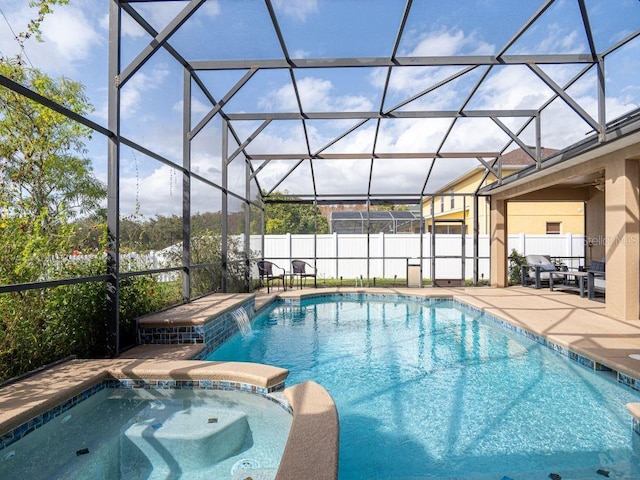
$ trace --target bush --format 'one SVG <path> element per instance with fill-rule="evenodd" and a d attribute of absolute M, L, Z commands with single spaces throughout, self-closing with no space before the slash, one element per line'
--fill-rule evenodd
<path fill-rule="evenodd" d="M 0 380 L 7 379 L 73 354 L 85 358 L 102 358 L 109 355 L 107 297 L 106 283 L 101 281 L 66 285 L 50 288 L 0 294 Z M 153 275 L 142 275 L 120 279 L 120 346 L 131 346 L 135 340 L 135 318 L 156 311 L 181 300 L 175 283 L 160 283 Z M 100 275 L 105 272 L 105 259 L 101 254 L 78 260 L 61 261 L 56 268 L 58 278 Z"/>
<path fill-rule="evenodd" d="M 522 280 L 522 271 L 521 267 L 526 264 L 526 257 L 518 252 L 513 248 L 509 256 L 509 276 L 508 280 L 510 285 L 520 285 Z"/>

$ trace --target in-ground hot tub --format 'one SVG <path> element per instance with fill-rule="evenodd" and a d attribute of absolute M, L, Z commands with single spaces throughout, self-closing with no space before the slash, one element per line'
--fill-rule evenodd
<path fill-rule="evenodd" d="M 259 396 L 239 391 L 176 389 L 104 388 L 90 398 L 65 412 L 2 451 L 0 455 L 0 478 L 27 478 L 31 480 L 60 478 L 69 479 L 154 479 L 177 478 L 203 479 L 275 478 L 292 422 L 292 415 L 282 405 Z"/>
<path fill-rule="evenodd" d="M 193 361 L 124 360 L 105 361 L 78 360 L 65 363 L 20 382 L 3 387 L 0 394 L 0 478 L 63 479 L 99 478 L 104 479 L 203 478 L 275 478 L 293 421 L 292 411 L 282 394 L 287 371 L 279 368 L 246 363 L 222 362 L 215 364 Z"/>

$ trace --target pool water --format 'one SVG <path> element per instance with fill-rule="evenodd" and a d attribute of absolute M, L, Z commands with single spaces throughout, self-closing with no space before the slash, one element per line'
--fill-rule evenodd
<path fill-rule="evenodd" d="M 116 480 L 187 479 L 191 480 L 230 479 L 274 479 L 292 421 L 291 415 L 278 405 L 266 399 L 248 393 L 227 391 L 105 389 L 26 436 L 0 453 L 0 479 L 50 480 L 54 479 L 75 480 L 93 479 Z"/>
<path fill-rule="evenodd" d="M 321 297 L 302 301 L 299 305 L 275 304 L 256 317 L 251 336 L 235 335 L 210 355 L 209 359 L 260 362 L 290 369 L 287 385 L 313 379 L 325 387 L 335 399 L 340 419 L 340 452 L 339 475 L 341 479 L 409 478 L 414 479 L 546 479 L 553 472 L 565 479 L 603 479 L 606 472 L 612 478 L 640 478 L 640 445 L 625 404 L 640 400 L 640 393 L 617 383 L 611 374 L 591 370 L 484 318 L 480 312 L 459 306 L 450 301 L 384 301 Z"/>

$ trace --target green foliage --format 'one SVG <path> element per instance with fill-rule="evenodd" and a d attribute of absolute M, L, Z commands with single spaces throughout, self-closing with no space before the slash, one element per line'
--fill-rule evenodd
<path fill-rule="evenodd" d="M 526 258 L 524 255 L 520 254 L 513 248 L 509 256 L 509 284 L 514 285 L 520 285 L 522 278 L 521 266 L 526 264 Z"/>
<path fill-rule="evenodd" d="M 191 237 L 191 296 L 195 297 L 220 290 L 222 286 L 222 236 L 219 232 L 205 231 Z M 232 292 L 245 292 L 245 278 L 248 273 L 247 268 L 247 262 L 241 237 L 229 235 L 227 245 L 227 291 Z M 182 249 L 169 250 L 169 255 L 171 263 L 182 263 Z"/>
<path fill-rule="evenodd" d="M 27 31 L 19 33 L 16 38 L 21 47 L 24 47 L 24 42 L 33 35 L 37 41 L 42 41 L 40 26 L 46 16 L 53 11 L 52 6 L 57 5 L 65 5 L 69 3 L 69 0 L 31 0 L 29 3 L 29 7 L 37 9 L 37 16 L 30 21 L 27 27 Z"/>
<path fill-rule="evenodd" d="M 86 127 L 7 89 L 0 89 L 0 259 L 0 281 L 4 284 L 22 284 L 55 279 L 102 275 L 106 273 L 104 212 L 99 208 L 106 197 L 105 186 L 93 176 L 90 160 L 85 157 L 85 141 L 91 133 Z M 105 281 L 98 281 L 0 294 L 0 379 L 5 379 L 72 354 L 84 357 L 102 357 L 108 353 L 107 328 L 107 291 Z M 135 318 L 179 301 L 179 290 L 171 283 L 160 283 L 155 276 L 134 276 L 120 281 L 121 344 L 131 344 Z M 86 114 L 91 108 L 79 83 L 63 78 L 55 80 L 34 69 L 27 69 L 19 60 L 0 59 L 0 73 L 79 114 Z M 29 28 L 30 32 L 37 35 L 40 22 L 52 5 L 65 1 L 41 0 L 32 4 L 39 7 L 41 14 Z M 84 247 L 82 257 L 72 255 L 81 243 Z"/>
<path fill-rule="evenodd" d="M 108 355 L 107 291 L 105 282 L 99 281 L 59 286 L 52 288 L 0 294 L 0 381 L 70 355 L 88 358 L 100 358 Z M 132 345 L 135 331 L 135 318 L 156 311 L 179 301 L 177 289 L 172 293 L 170 283 L 160 283 L 151 275 L 124 278 L 120 283 L 120 329 L 121 345 Z M 106 260 L 103 255 L 97 254 L 78 259 L 61 260 L 55 267 L 57 277 L 74 277 L 100 275 L 106 271 Z"/>
<path fill-rule="evenodd" d="M 324 234 L 329 233 L 329 227 L 327 218 L 321 214 L 318 208 L 311 204 L 293 203 L 267 203 L 265 206 L 265 234 L 312 234 L 315 232 L 319 234 Z M 270 197 L 278 198 L 287 193 L 273 192 Z M 314 226 L 317 218 L 317 232 Z"/>
<path fill-rule="evenodd" d="M 90 137 L 91 130 L 44 106 L 30 100 L 8 89 L 0 89 L 0 204 L 0 208 L 12 216 L 23 217 L 38 216 L 45 212 L 43 219 L 46 228 L 53 228 L 60 218 L 95 212 L 106 197 L 106 188 L 93 174 L 90 160 L 84 156 L 86 152 L 84 141 Z M 54 79 L 35 69 L 29 69 L 15 61 L 0 61 L 0 74 L 26 86 L 38 93 L 80 114 L 87 114 L 91 109 L 81 84 L 65 78 Z"/>

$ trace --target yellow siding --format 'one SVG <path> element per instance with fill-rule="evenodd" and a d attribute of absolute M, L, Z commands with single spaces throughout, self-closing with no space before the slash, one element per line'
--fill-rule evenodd
<path fill-rule="evenodd" d="M 584 234 L 584 206 L 583 202 L 508 202 L 508 233 L 542 234 L 546 233 L 546 222 L 557 222 L 561 223 L 560 230 L 561 234 L 569 233 L 576 234 Z"/>
<path fill-rule="evenodd" d="M 584 204 L 580 202 L 509 202 L 507 210 L 508 217 L 508 233 L 545 234 L 547 222 L 561 222 L 561 233 L 584 234 Z M 463 220 L 463 197 L 454 197 L 454 208 L 451 208 L 451 188 L 457 194 L 467 193 L 472 195 L 476 190 L 485 172 L 478 170 L 454 183 L 447 186 L 442 190 L 443 196 L 435 196 L 435 207 L 434 212 L 436 220 Z M 489 230 L 489 217 L 490 207 L 483 196 L 479 200 L 479 209 L 478 216 L 479 220 L 480 234 L 487 234 Z M 466 218 L 467 232 L 472 233 L 474 217 L 472 196 L 466 198 Z M 431 223 L 431 198 L 429 197 L 423 203 L 422 211 L 425 218 L 426 231 Z M 495 178 L 490 174 L 484 184 L 495 182 Z M 441 200 L 444 196 L 444 211 L 441 212 Z M 506 175 L 512 173 L 506 169 L 502 171 Z"/>

